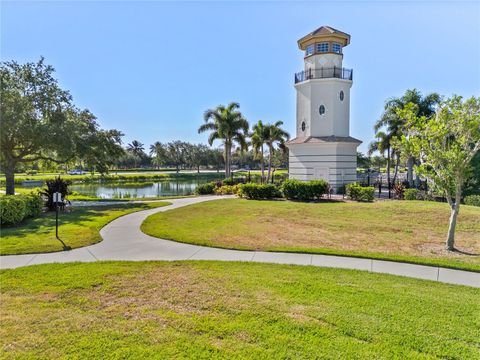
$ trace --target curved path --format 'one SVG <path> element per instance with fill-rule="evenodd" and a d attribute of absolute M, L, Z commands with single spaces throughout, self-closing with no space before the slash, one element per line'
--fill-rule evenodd
<path fill-rule="evenodd" d="M 58 262 L 62 263 L 78 261 L 87 262 L 102 260 L 128 260 L 132 261 L 151 260 L 204 260 L 245 261 L 319 266 L 352 269 L 391 274 L 455 284 L 471 286 L 480 288 L 480 273 L 449 269 L 444 268 L 361 258 L 293 253 L 230 250 L 193 245 L 155 238 L 141 232 L 140 226 L 146 217 L 157 212 L 165 211 L 200 202 L 230 197 L 207 196 L 201 197 L 166 200 L 173 205 L 132 213 L 118 218 L 107 225 L 100 231 L 103 241 L 93 245 L 64 252 L 37 254 L 0 256 L 0 268 L 5 269 L 37 264 Z"/>

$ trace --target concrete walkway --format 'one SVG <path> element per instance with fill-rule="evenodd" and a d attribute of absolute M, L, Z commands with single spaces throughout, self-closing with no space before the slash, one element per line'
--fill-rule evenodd
<path fill-rule="evenodd" d="M 5 269 L 37 264 L 58 262 L 60 263 L 77 261 L 90 262 L 101 260 L 128 260 L 132 261 L 151 260 L 209 260 L 261 262 L 283 264 L 293 264 L 352 269 L 391 274 L 476 287 L 480 287 L 480 273 L 449 269 L 436 267 L 350 257 L 288 253 L 253 251 L 240 251 L 206 247 L 174 242 L 149 236 L 141 232 L 140 226 L 146 217 L 157 212 L 165 211 L 200 202 L 229 197 L 206 196 L 200 197 L 167 200 L 173 205 L 128 214 L 113 221 L 101 230 L 102 242 L 89 246 L 69 251 L 41 254 L 0 256 L 0 268 Z"/>

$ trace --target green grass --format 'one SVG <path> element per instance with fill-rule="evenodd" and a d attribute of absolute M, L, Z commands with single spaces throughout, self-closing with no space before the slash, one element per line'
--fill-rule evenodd
<path fill-rule="evenodd" d="M 0 272 L 2 286 L 0 342 L 3 359 L 34 358 L 121 359 L 221 359 L 479 359 L 480 289 L 357 271 L 285 265 L 208 262 L 102 262 L 98 263 L 49 264 Z"/>
<path fill-rule="evenodd" d="M 92 207 L 74 207 L 69 213 L 60 213 L 59 218 L 59 235 L 64 244 L 71 248 L 76 248 L 96 243 L 102 240 L 99 233 L 101 228 L 114 219 L 123 215 L 133 212 L 168 205 L 168 202 L 156 202 L 154 203 L 144 203 L 108 205 Z M 63 250 L 63 243 L 55 238 L 55 212 L 49 212 L 43 214 L 39 217 L 31 219 L 27 219 L 16 227 L 4 227 L 1 229 L 0 248 L 0 255 L 53 252 Z"/>
<path fill-rule="evenodd" d="M 458 220 L 456 235 L 456 243 L 458 248 L 475 255 L 468 255 L 461 253 L 451 253 L 444 250 L 444 241 L 446 236 L 450 211 L 447 204 L 433 202 L 411 201 L 387 201 L 371 203 L 336 202 L 324 203 L 305 203 L 285 201 L 257 201 L 234 199 L 228 199 L 198 204 L 152 215 L 142 225 L 142 231 L 153 236 L 188 243 L 232 249 L 317 253 L 364 257 L 442 266 L 476 271 L 480 270 L 480 209 L 472 206 L 462 206 Z"/>

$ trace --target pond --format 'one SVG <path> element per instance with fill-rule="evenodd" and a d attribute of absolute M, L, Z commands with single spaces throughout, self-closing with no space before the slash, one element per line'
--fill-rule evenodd
<path fill-rule="evenodd" d="M 153 182 L 119 183 L 100 183 L 74 184 L 70 185 L 69 189 L 83 195 L 94 196 L 107 199 L 114 198 L 138 198 L 183 195 L 189 195 L 194 193 L 195 189 L 198 185 L 211 181 L 211 179 L 200 179 L 178 180 L 165 180 Z"/>

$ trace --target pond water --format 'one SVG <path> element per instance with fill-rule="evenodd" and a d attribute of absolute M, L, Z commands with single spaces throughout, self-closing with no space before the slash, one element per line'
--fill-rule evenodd
<path fill-rule="evenodd" d="M 189 195 L 194 193 L 195 189 L 198 185 L 211 181 L 208 179 L 193 179 L 189 180 L 165 180 L 154 182 L 142 182 L 122 184 L 123 183 L 115 183 L 111 184 L 105 183 L 74 184 L 70 185 L 69 189 L 83 195 L 94 196 L 107 199 L 112 198 L 137 198 L 180 195 Z"/>

